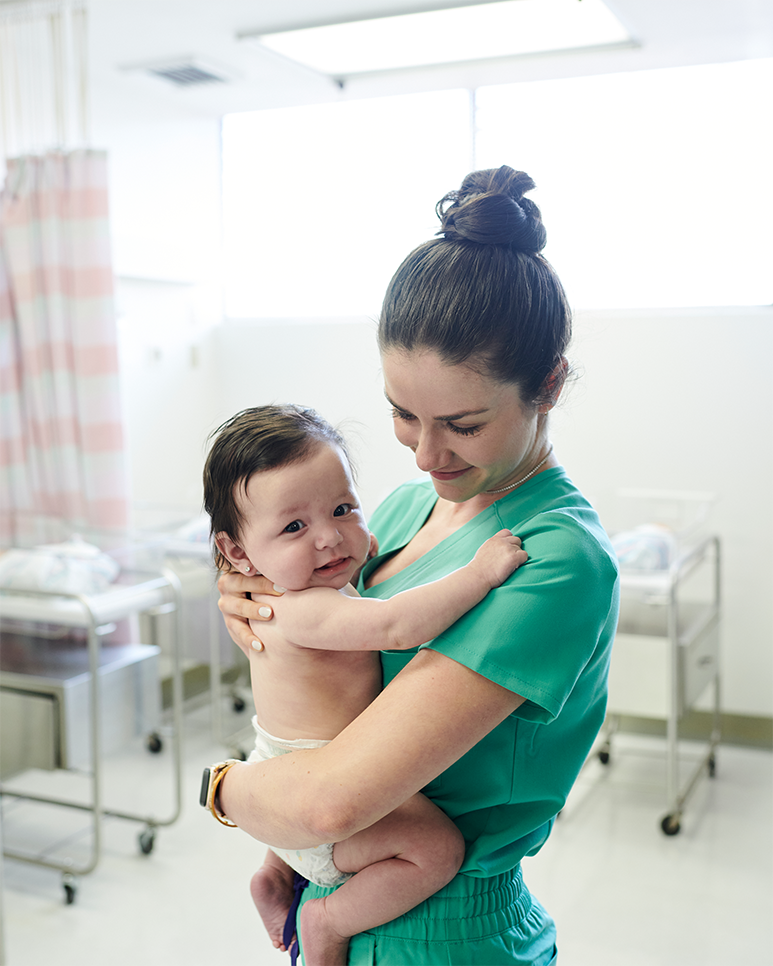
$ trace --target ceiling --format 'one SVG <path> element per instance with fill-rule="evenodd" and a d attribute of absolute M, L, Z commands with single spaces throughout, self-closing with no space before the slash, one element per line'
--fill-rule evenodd
<path fill-rule="evenodd" d="M 308 102 L 515 81 L 773 56 L 773 4 L 766 0 L 607 0 L 637 42 L 632 48 L 590 52 L 561 53 L 470 64 L 417 69 L 351 78 L 342 89 L 328 79 L 236 39 L 240 32 L 300 26 L 402 12 L 468 4 L 477 0 L 334 0 L 89 0 L 91 82 L 94 93 L 142 100 L 150 96 L 176 110 L 215 117 L 230 111 L 250 110 Z M 213 83 L 183 88 L 129 67 L 191 56 L 224 71 L 231 79 L 226 83 Z"/>

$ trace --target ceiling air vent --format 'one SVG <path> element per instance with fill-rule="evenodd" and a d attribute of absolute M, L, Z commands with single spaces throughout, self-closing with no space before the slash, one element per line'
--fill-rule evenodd
<path fill-rule="evenodd" d="M 229 83 L 236 79 L 235 72 L 215 64 L 207 59 L 196 56 L 187 56 L 163 61 L 125 66 L 124 70 L 135 72 L 139 71 L 172 83 L 179 87 L 188 87 L 206 84 L 219 83 Z"/>
<path fill-rule="evenodd" d="M 157 68 L 149 68 L 150 73 L 168 80 L 180 86 L 187 86 L 215 82 L 222 83 L 228 79 L 215 73 L 208 69 L 204 69 L 194 63 L 181 63 Z"/>

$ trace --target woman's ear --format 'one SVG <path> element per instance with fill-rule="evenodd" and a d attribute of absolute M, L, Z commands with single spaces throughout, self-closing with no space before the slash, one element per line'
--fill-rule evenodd
<path fill-rule="evenodd" d="M 222 555 L 232 564 L 236 570 L 245 571 L 245 567 L 249 566 L 249 570 L 251 570 L 251 563 L 244 549 L 234 542 L 230 536 L 224 532 L 218 532 L 215 537 L 215 542 Z"/>
<path fill-rule="evenodd" d="M 541 393 L 541 402 L 539 408 L 539 413 L 547 413 L 556 405 L 563 389 L 567 378 L 569 367 L 569 363 L 565 356 L 562 356 L 559 362 L 553 369 L 547 377 L 543 385 Z"/>

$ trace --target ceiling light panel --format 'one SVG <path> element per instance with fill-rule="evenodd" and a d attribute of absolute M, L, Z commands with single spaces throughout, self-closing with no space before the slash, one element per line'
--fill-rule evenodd
<path fill-rule="evenodd" d="M 504 57 L 631 42 L 628 32 L 601 0 L 500 0 L 495 2 L 456 8 L 308 28 L 241 38 L 255 40 L 286 57 L 329 75 L 340 76 L 383 70 Z"/>

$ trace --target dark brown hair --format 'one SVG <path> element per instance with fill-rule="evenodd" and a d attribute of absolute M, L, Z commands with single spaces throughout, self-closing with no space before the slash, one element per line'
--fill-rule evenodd
<path fill-rule="evenodd" d="M 563 287 L 550 263 L 540 253 L 547 239 L 539 208 L 523 195 L 536 186 L 527 174 L 505 166 L 473 172 L 465 177 L 460 189 L 444 196 L 435 208 L 442 226 L 438 237 L 419 246 L 403 261 L 388 286 L 379 323 L 380 349 L 433 349 L 449 364 L 465 364 L 501 382 L 518 384 L 524 402 L 535 406 L 550 395 L 552 373 L 560 366 L 571 336 L 571 314 Z"/>
<path fill-rule="evenodd" d="M 237 487 L 245 489 L 254 473 L 289 465 L 304 460 L 313 448 L 322 443 L 338 446 L 350 464 L 345 442 L 340 433 L 313 410 L 292 405 L 266 405 L 241 411 L 222 424 L 210 436 L 214 441 L 207 457 L 203 473 L 204 495 L 204 508 L 210 517 L 210 533 L 213 538 L 222 531 L 236 542 L 244 522 L 236 497 Z M 215 563 L 219 570 L 229 570 L 231 566 L 212 540 Z"/>

